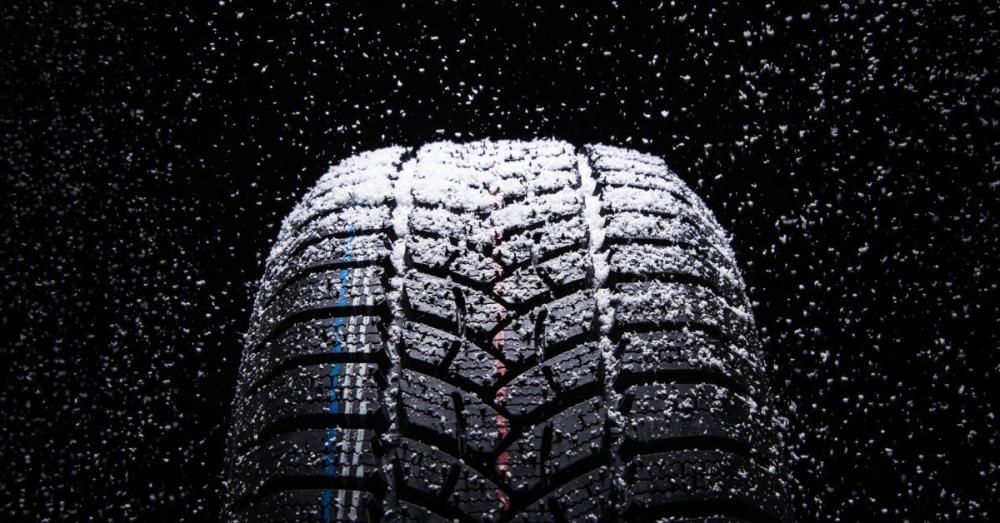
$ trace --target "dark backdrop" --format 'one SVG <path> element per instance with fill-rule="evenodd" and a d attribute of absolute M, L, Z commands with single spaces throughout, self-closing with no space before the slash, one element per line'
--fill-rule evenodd
<path fill-rule="evenodd" d="M 1000 517 L 997 426 L 998 326 L 998 217 L 998 18 L 994 2 L 849 2 L 838 4 L 701 2 L 603 3 L 577 8 L 546 2 L 411 2 L 395 7 L 338 1 L 268 8 L 224 0 L 181 7 L 158 2 L 3 2 L 2 26 L 0 300 L 0 520 L 206 520 L 218 516 L 225 431 L 243 333 L 261 263 L 284 215 L 330 163 L 362 149 L 443 139 L 554 137 L 616 144 L 662 155 L 703 197 L 734 236 L 773 370 L 773 384 L 789 420 L 791 464 L 800 484 L 796 504 L 801 519 L 983 519 Z"/>

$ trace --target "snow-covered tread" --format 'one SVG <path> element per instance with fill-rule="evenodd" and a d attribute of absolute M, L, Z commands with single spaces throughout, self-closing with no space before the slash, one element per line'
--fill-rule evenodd
<path fill-rule="evenodd" d="M 333 166 L 286 219 L 267 263 L 247 335 L 230 434 L 225 520 L 234 521 L 576 521 L 585 520 L 790 521 L 779 419 L 772 408 L 746 290 L 726 236 L 704 203 L 658 158 L 619 148 L 547 140 L 431 144 L 412 150 L 395 147 L 360 154 Z"/>

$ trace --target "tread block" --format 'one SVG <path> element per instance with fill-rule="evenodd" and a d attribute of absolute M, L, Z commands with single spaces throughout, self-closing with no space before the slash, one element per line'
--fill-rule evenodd
<path fill-rule="evenodd" d="M 468 220 L 444 208 L 436 208 L 430 209 L 423 207 L 413 207 L 409 215 L 409 230 L 413 233 L 424 235 L 431 238 L 448 239 L 457 239 L 470 236 L 473 229 Z"/>
<path fill-rule="evenodd" d="M 700 233 L 697 228 L 688 221 L 679 217 L 670 218 L 632 213 L 616 213 L 605 217 L 605 227 L 606 243 L 627 243 L 638 242 L 682 244 L 693 244 L 699 241 Z"/>
<path fill-rule="evenodd" d="M 471 214 L 476 215 L 489 214 L 493 207 L 496 198 L 492 195 L 481 185 L 459 183 L 465 190 L 455 190 L 454 185 L 439 183 L 439 172 L 427 177 L 434 180 L 434 183 L 416 183 L 412 189 L 412 193 L 414 201 L 425 206 L 444 208 L 457 215 Z M 418 179 L 422 173 L 418 165 Z"/>
<path fill-rule="evenodd" d="M 333 264 L 343 263 L 348 259 L 355 265 L 389 264 L 388 257 L 391 245 L 387 234 L 383 233 L 357 236 L 349 241 L 345 238 L 331 237 L 324 238 L 317 243 L 306 246 L 299 255 L 287 260 L 277 261 L 268 267 L 262 280 L 257 299 L 259 303 L 266 305 L 273 296 L 293 279 L 300 276 L 303 272 L 314 271 L 319 268 Z"/>
<path fill-rule="evenodd" d="M 408 359 L 416 361 L 430 367 L 441 367 L 445 362 L 454 343 L 464 343 L 462 339 L 451 334 L 420 323 L 408 321 L 402 325 L 401 336 L 404 353 Z"/>
<path fill-rule="evenodd" d="M 608 467 L 604 466 L 587 472 L 526 506 L 513 520 L 517 522 L 534 523 L 557 521 L 585 521 L 604 518 L 612 520 L 620 517 L 612 505 L 613 494 L 611 476 Z"/>
<path fill-rule="evenodd" d="M 496 265 L 494 261 L 480 252 L 467 249 L 459 249 L 457 256 L 452 263 L 451 268 L 451 272 L 461 277 L 479 284 L 484 285 L 490 284 L 496 279 L 497 273 Z"/>
<path fill-rule="evenodd" d="M 311 523 L 320 523 L 332 521 L 347 521 L 370 522 L 378 521 L 378 515 L 381 509 L 381 500 L 375 493 L 359 490 L 337 489 L 296 489 L 281 491 L 268 495 L 239 511 L 231 521 L 245 523 L 270 523 L 288 521 Z"/>
<path fill-rule="evenodd" d="M 652 189 L 671 192 L 678 200 L 689 202 L 680 185 L 675 179 L 653 175 L 619 170 L 607 170 L 595 169 L 595 178 L 598 188 L 602 194 L 604 189 L 611 187 L 628 187 L 638 189 Z"/>
<path fill-rule="evenodd" d="M 420 321 L 434 324 L 435 327 L 455 335 L 460 335 L 464 326 L 464 310 L 458 302 L 456 291 L 460 292 L 464 289 L 444 279 L 417 272 L 409 271 L 405 278 L 403 295 L 404 305 L 412 316 Z"/>
<path fill-rule="evenodd" d="M 481 389 L 485 389 L 494 386 L 498 378 L 496 360 L 494 356 L 474 345 L 466 343 L 460 347 L 448 371 L 449 375 L 471 382 Z"/>
<path fill-rule="evenodd" d="M 356 356 L 357 360 L 387 365 L 388 361 L 381 318 L 363 315 L 337 318 L 331 317 L 312 319 L 294 324 L 272 340 L 264 343 L 260 350 L 247 353 L 242 366 L 242 371 L 247 385 L 253 385 L 296 358 L 321 355 L 339 354 Z"/>
<path fill-rule="evenodd" d="M 387 514 L 383 522 L 388 523 L 453 523 L 453 520 L 448 519 L 426 508 L 413 503 L 401 501 L 397 510 L 391 514 Z"/>
<path fill-rule="evenodd" d="M 605 449 L 605 414 L 600 397 L 592 399 L 564 410 L 537 424 L 519 438 L 508 448 L 510 472 L 510 485 L 516 500 L 520 496 L 530 496 L 533 492 L 570 480 L 575 469 L 585 468 L 592 469 L 594 461 L 603 461 Z"/>
<path fill-rule="evenodd" d="M 531 265 L 518 267 L 494 285 L 493 290 L 496 296 L 515 308 L 538 305 L 547 300 L 552 300 L 554 295 L 580 289 L 587 285 L 592 265 L 589 253 L 580 247 L 577 249 Z"/>
<path fill-rule="evenodd" d="M 296 315 L 320 309 L 347 310 L 354 308 L 374 309 L 387 307 L 386 296 L 386 276 L 384 266 L 370 266 L 343 270 L 331 270 L 312 274 L 291 284 L 275 297 L 272 303 L 251 320 L 251 328 L 257 336 L 253 339 L 258 342 L 270 335 L 274 335 L 277 327 Z"/>
<path fill-rule="evenodd" d="M 419 267 L 434 271 L 447 271 L 450 262 L 452 258 L 460 249 L 450 244 L 449 242 L 438 239 L 434 239 L 421 237 L 412 237 L 407 240 L 406 252 L 413 264 Z"/>
<path fill-rule="evenodd" d="M 753 398 L 761 391 L 763 367 L 755 354 L 736 345 L 723 343 L 714 337 L 699 331 L 685 330 L 673 330 L 660 332 L 625 333 L 619 342 L 620 352 L 620 366 L 615 387 L 621 390 L 631 384 L 671 376 L 698 374 L 716 377 L 715 381 L 726 382 L 738 390 L 743 389 Z"/>
<path fill-rule="evenodd" d="M 283 239 L 292 237 L 309 231 L 312 225 L 331 215 L 352 212 L 374 212 L 394 205 L 394 195 L 388 191 L 387 183 L 385 179 L 380 184 L 373 180 L 367 180 L 362 182 L 346 185 L 333 191 L 325 193 L 321 196 L 325 201 L 314 203 L 310 208 L 310 214 L 295 225 L 293 229 L 289 230 L 282 229 Z M 366 191 L 370 194 L 361 194 Z"/>
<path fill-rule="evenodd" d="M 536 194 L 551 193 L 566 187 L 578 188 L 581 180 L 577 168 L 575 155 L 569 154 L 565 154 L 558 156 L 540 159 L 541 169 L 533 179 L 529 179 L 528 185 L 530 192 Z"/>
<path fill-rule="evenodd" d="M 731 267 L 737 267 L 734 254 L 726 239 L 719 233 L 700 221 L 694 221 L 686 216 L 672 218 L 631 212 L 606 215 L 605 238 L 605 245 L 626 244 L 651 244 L 670 245 L 679 244 L 703 247 L 707 250 L 716 250 Z"/>
<path fill-rule="evenodd" d="M 669 216 L 680 216 L 689 211 L 689 206 L 675 196 L 672 192 L 656 189 L 640 189 L 629 187 L 606 187 L 602 192 L 602 214 L 612 213 L 631 212 L 668 215 Z"/>
<path fill-rule="evenodd" d="M 392 226 L 391 217 L 391 208 L 386 205 L 376 207 L 350 207 L 340 212 L 317 216 L 301 225 L 295 232 L 276 242 L 269 256 L 269 261 L 290 258 L 298 255 L 299 249 L 308 244 L 316 243 L 325 238 L 331 236 L 341 237 L 358 236 L 374 232 L 391 230 Z"/>
<path fill-rule="evenodd" d="M 655 156 L 633 151 L 625 151 L 605 146 L 586 146 L 594 177 L 599 185 L 615 185 L 618 180 L 639 180 L 657 185 L 648 188 L 664 189 L 674 193 L 693 206 L 699 206 L 701 200 L 679 176 L 667 167 L 663 159 Z M 621 182 L 616 185 L 627 185 Z M 659 184 L 653 180 L 660 180 Z"/>
<path fill-rule="evenodd" d="M 533 323 L 537 309 L 525 315 L 516 315 L 501 331 L 497 332 L 491 341 L 491 346 L 495 352 L 499 353 L 507 363 L 504 367 L 513 368 L 522 367 L 537 358 L 538 352 L 533 336 Z"/>
<path fill-rule="evenodd" d="M 612 171 L 620 171 L 659 177 L 665 179 L 676 179 L 675 175 L 667 169 L 664 161 L 660 158 L 653 155 L 611 146 L 597 144 L 586 146 L 595 171 L 605 172 Z"/>
<path fill-rule="evenodd" d="M 388 419 L 381 405 L 381 390 L 386 383 L 378 365 L 363 363 L 329 364 L 331 363 L 298 367 L 284 372 L 255 393 L 236 399 L 234 419 L 239 420 L 238 426 L 245 439 L 254 440 L 267 431 L 269 426 L 283 422 L 289 423 L 302 416 L 318 415 L 350 416 L 362 421 L 372 419 Z"/>
<path fill-rule="evenodd" d="M 610 248 L 608 261 L 611 272 L 611 281 L 647 281 L 674 277 L 693 278 L 709 283 L 734 306 L 743 307 L 748 305 L 744 287 L 739 273 L 726 263 L 718 251 L 678 245 L 668 246 L 642 245 L 615 245 Z"/>
<path fill-rule="evenodd" d="M 401 147 L 390 147 L 376 150 L 363 152 L 345 159 L 330 168 L 316 183 L 289 214 L 283 223 L 278 239 L 279 243 L 287 237 L 296 234 L 303 223 L 314 219 L 320 214 L 342 206 L 349 206 L 352 202 L 370 205 L 388 204 L 392 197 L 390 180 L 396 173 L 396 167 L 405 150 Z"/>
<path fill-rule="evenodd" d="M 581 288 L 587 285 L 593 266 L 590 254 L 581 248 L 577 251 L 572 251 L 538 264 L 538 272 L 548 281 L 559 288 Z"/>
<path fill-rule="evenodd" d="M 495 279 L 497 272 L 496 264 L 488 257 L 477 251 L 471 250 L 466 246 L 454 244 L 447 239 L 425 237 L 414 235 L 407 239 L 406 246 L 406 251 L 413 265 L 420 270 L 441 276 L 445 275 L 458 277 L 459 281 L 465 280 L 475 287 L 490 285 Z"/>
<path fill-rule="evenodd" d="M 528 264 L 532 259 L 533 251 L 541 258 L 549 257 L 553 253 L 566 250 L 576 246 L 583 247 L 586 243 L 588 236 L 587 225 L 578 214 L 582 212 L 582 208 L 569 215 L 555 216 L 534 223 L 512 232 L 508 232 L 497 249 L 498 259 L 505 267 L 510 267 Z"/>
<path fill-rule="evenodd" d="M 536 410 L 554 408 L 561 404 L 571 404 L 584 398 L 591 394 L 599 394 L 603 384 L 600 369 L 601 356 L 596 343 L 591 342 L 583 344 L 533 367 L 508 383 L 506 397 L 504 404 L 512 416 L 519 417 L 531 416 Z"/>
<path fill-rule="evenodd" d="M 279 434 L 260 445 L 241 455 L 236 461 L 236 483 L 234 487 L 238 497 L 253 495 L 268 483 L 279 484 L 289 477 L 313 476 L 335 478 L 352 478 L 361 483 L 372 482 L 383 482 L 381 475 L 381 465 L 373 450 L 378 433 L 370 429 L 313 429 Z"/>
<path fill-rule="evenodd" d="M 752 413 L 756 405 L 728 389 L 714 384 L 662 383 L 654 383 L 629 387 L 623 395 L 623 408 L 627 408 L 627 419 L 624 429 L 623 453 L 630 455 L 645 453 L 678 439 L 691 440 L 701 437 L 714 441 L 728 439 L 741 450 L 748 453 L 752 444 L 763 444 L 759 422 Z"/>
<path fill-rule="evenodd" d="M 496 380 L 494 375 L 496 369 L 494 356 L 461 338 L 417 322 L 405 322 L 402 329 L 403 351 L 411 366 L 415 364 L 422 369 L 434 369 L 436 373 L 472 383 L 477 389 L 483 390 L 493 385 Z"/>
<path fill-rule="evenodd" d="M 416 320 L 429 323 L 435 327 L 457 335 L 466 334 L 483 339 L 498 327 L 501 316 L 497 312 L 504 311 L 503 307 L 484 293 L 437 277 L 418 272 L 411 271 L 407 276 L 404 283 L 406 304 Z"/>
<path fill-rule="evenodd" d="M 635 282 L 614 285 L 618 299 L 612 332 L 617 333 L 633 329 L 648 330 L 666 329 L 679 324 L 699 325 L 716 330 L 728 341 L 736 341 L 745 346 L 752 338 L 752 317 L 747 310 L 732 307 L 710 289 L 697 285 L 683 283 Z"/>
<path fill-rule="evenodd" d="M 444 508 L 457 514 L 470 515 L 481 521 L 497 521 L 501 513 L 501 505 L 498 499 L 498 488 L 496 484 L 462 462 L 449 455 L 421 442 L 403 438 L 398 447 L 392 451 L 389 459 L 401 490 L 400 497 L 405 501 L 438 508 Z M 442 515 L 450 519 L 451 515 Z"/>
<path fill-rule="evenodd" d="M 590 159 L 598 186 L 606 185 L 666 190 L 674 194 L 678 200 L 687 204 L 693 216 L 708 226 L 706 232 L 712 234 L 722 230 L 711 212 L 704 203 L 679 176 L 668 168 L 662 158 L 644 154 L 622 155 L 602 146 L 588 147 Z M 659 179 L 660 183 L 652 181 Z"/>
<path fill-rule="evenodd" d="M 494 285 L 494 293 L 506 302 L 516 307 L 540 302 L 550 298 L 551 290 L 545 280 L 534 270 L 530 268 L 521 268 Z"/>
<path fill-rule="evenodd" d="M 534 310 L 532 316 L 538 318 L 545 310 L 544 319 L 540 324 L 541 330 L 536 337 L 539 349 L 544 352 L 550 353 L 566 343 L 572 343 L 577 340 L 589 339 L 594 331 L 594 324 L 597 305 L 593 297 L 593 292 L 589 289 L 584 289 L 553 301 Z"/>
<path fill-rule="evenodd" d="M 752 515 L 751 519 L 786 519 L 788 512 L 787 500 L 776 494 L 782 490 L 775 475 L 739 456 L 719 450 L 680 450 L 636 457 L 626 467 L 625 480 L 630 486 L 631 498 L 625 512 L 627 518 L 669 516 L 673 506 L 681 504 L 702 504 L 725 513 L 732 512 L 739 515 Z"/>
<path fill-rule="evenodd" d="M 491 453 L 500 441 L 496 420 L 498 415 L 496 410 L 482 401 L 479 397 L 436 378 L 412 371 L 404 370 L 399 381 L 400 395 L 400 406 L 403 411 L 403 433 L 428 440 L 442 449 L 447 449 L 458 455 L 471 454 L 485 455 Z"/>
<path fill-rule="evenodd" d="M 528 228 L 534 228 L 563 217 L 579 215 L 583 207 L 583 201 L 577 190 L 571 187 L 567 187 L 559 191 L 551 193 L 537 195 L 529 201 L 520 201 L 502 207 L 492 212 L 489 220 L 492 227 L 503 232 L 504 238 Z M 523 185 L 523 179 L 518 179 L 515 183 Z"/>

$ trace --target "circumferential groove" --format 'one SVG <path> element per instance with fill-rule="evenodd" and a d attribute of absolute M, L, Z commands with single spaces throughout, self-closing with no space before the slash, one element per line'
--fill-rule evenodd
<path fill-rule="evenodd" d="M 400 383 L 403 371 L 402 353 L 403 349 L 402 333 L 408 313 L 407 309 L 404 282 L 408 274 L 410 257 L 407 251 L 407 242 L 410 236 L 410 214 L 413 208 L 413 182 L 417 160 L 417 149 L 409 148 L 402 153 L 396 163 L 396 173 L 392 180 L 393 190 L 392 229 L 393 233 L 390 257 L 395 272 L 390 281 L 390 300 L 392 316 L 387 345 L 390 365 L 387 377 L 388 386 L 384 389 L 383 402 L 389 414 L 390 423 L 385 432 L 388 448 L 398 446 L 402 436 L 403 426 L 405 422 L 403 409 L 400 404 L 402 399 Z M 384 498 L 383 512 L 389 513 L 400 510 L 401 470 L 397 459 L 391 459 L 392 452 L 388 450 L 379 457 L 383 468 L 390 471 L 387 475 L 390 485 Z"/>
<path fill-rule="evenodd" d="M 608 465 L 613 475 L 620 477 L 625 473 L 625 463 L 620 457 L 624 428 L 621 424 L 625 416 L 618 410 L 621 402 L 621 396 L 614 386 L 620 366 L 620 361 L 615 354 L 615 347 L 611 339 L 614 311 L 612 303 L 613 292 L 606 288 L 610 269 L 607 259 L 608 252 L 604 246 L 606 217 L 602 211 L 602 194 L 598 190 L 588 149 L 577 150 L 577 160 L 585 206 L 586 221 L 588 225 L 589 250 L 592 266 L 592 286 L 595 296 L 594 327 L 598 337 L 598 347 L 601 353 L 600 372 L 603 387 L 602 395 L 606 418 L 605 426 L 607 446 Z M 610 502 L 615 511 L 621 510 L 626 501 L 626 495 L 620 482 L 613 481 Z"/>

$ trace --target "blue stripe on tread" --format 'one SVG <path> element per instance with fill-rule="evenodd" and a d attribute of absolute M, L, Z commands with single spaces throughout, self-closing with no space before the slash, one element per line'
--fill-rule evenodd
<path fill-rule="evenodd" d="M 334 427 L 328 430 L 326 445 L 327 460 L 326 475 L 332 477 L 336 475 L 335 452 L 338 429 Z M 337 390 L 341 368 L 341 364 L 334 364 L 331 368 L 330 403 L 329 412 L 335 414 L 339 412 L 340 408 Z M 350 274 L 350 268 L 344 268 L 339 271 L 340 281 L 338 305 L 344 306 L 348 305 L 347 286 Z M 341 331 L 345 323 L 345 318 L 337 317 L 334 322 L 334 331 L 332 352 L 339 353 L 343 351 Z M 327 523 L 331 521 L 331 512 L 332 490 L 323 490 L 322 500 L 323 512 L 323 522 Z M 356 228 L 353 224 L 348 227 L 349 234 L 345 241 L 343 261 L 348 264 L 352 259 L 350 251 L 350 246 L 355 237 Z"/>

